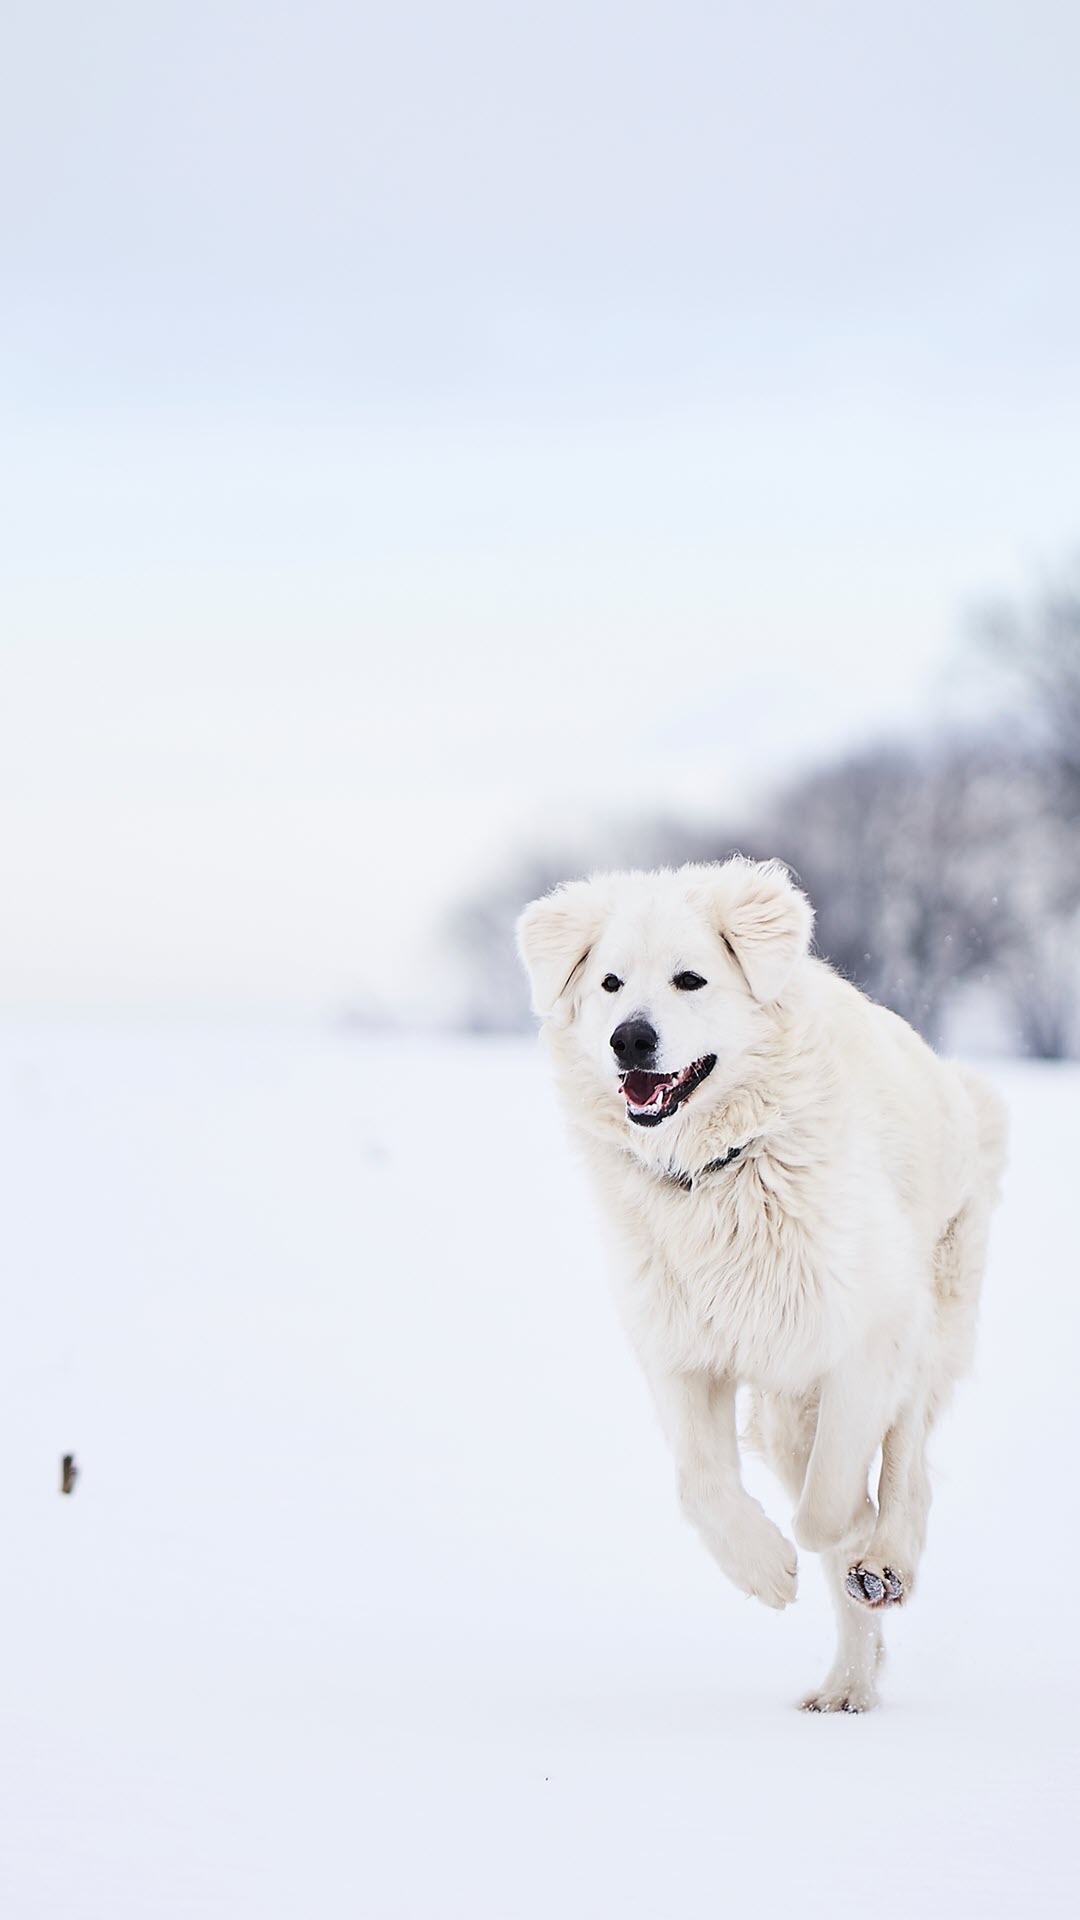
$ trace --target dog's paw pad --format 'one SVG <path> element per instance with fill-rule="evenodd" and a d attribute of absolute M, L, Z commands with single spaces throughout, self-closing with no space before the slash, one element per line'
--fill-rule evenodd
<path fill-rule="evenodd" d="M 881 1568 L 880 1574 L 867 1564 L 860 1563 L 850 1569 L 846 1577 L 845 1586 L 850 1597 L 861 1604 L 873 1609 L 899 1604 L 904 1598 L 904 1587 L 900 1576 L 887 1566 Z"/>

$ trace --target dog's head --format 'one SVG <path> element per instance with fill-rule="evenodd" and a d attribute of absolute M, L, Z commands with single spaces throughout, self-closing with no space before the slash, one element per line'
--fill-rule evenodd
<path fill-rule="evenodd" d="M 780 863 L 757 864 L 737 857 L 719 865 L 696 865 L 654 873 L 604 874 L 566 884 L 528 906 L 518 920 L 518 945 L 531 983 L 533 1007 L 552 1030 L 559 1054 L 588 1079 L 608 1118 L 615 1112 L 633 1137 L 640 1128 L 680 1134 L 728 1096 L 769 1041 L 776 1013 L 809 946 L 813 910 Z"/>

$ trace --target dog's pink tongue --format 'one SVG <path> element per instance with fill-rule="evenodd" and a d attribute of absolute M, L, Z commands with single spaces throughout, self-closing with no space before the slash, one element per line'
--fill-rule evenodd
<path fill-rule="evenodd" d="M 624 1093 L 632 1105 L 639 1106 L 646 1105 L 658 1085 L 667 1085 L 667 1080 L 665 1076 L 643 1071 L 631 1071 L 624 1075 L 621 1082 Z"/>

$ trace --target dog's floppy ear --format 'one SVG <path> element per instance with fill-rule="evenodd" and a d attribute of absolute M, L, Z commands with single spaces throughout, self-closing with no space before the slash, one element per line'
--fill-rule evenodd
<path fill-rule="evenodd" d="M 581 880 L 564 883 L 526 907 L 517 921 L 516 932 L 519 953 L 529 977 L 534 1012 L 545 1018 L 551 1015 L 583 963 L 600 930 L 605 915 L 602 893 L 594 881 Z"/>
<path fill-rule="evenodd" d="M 737 856 L 717 868 L 708 889 L 710 914 L 714 924 L 733 952 L 755 999 L 766 1004 L 780 998 L 797 961 L 808 951 L 815 916 L 807 897 L 795 886 L 787 869 L 778 860 L 759 864 Z"/>

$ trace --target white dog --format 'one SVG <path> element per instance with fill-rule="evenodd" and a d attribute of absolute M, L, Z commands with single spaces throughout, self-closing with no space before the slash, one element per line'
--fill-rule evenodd
<path fill-rule="evenodd" d="M 742 1485 L 734 1407 L 739 1384 L 753 1388 L 748 1441 L 762 1450 L 797 1504 L 792 1530 L 800 1547 L 823 1554 L 840 1624 L 836 1661 L 806 1708 L 856 1712 L 874 1705 L 882 1647 L 880 1612 L 907 1600 L 916 1582 L 930 1498 L 925 1442 L 936 1414 L 970 1357 L 990 1217 L 1003 1158 L 1004 1118 L 996 1095 L 971 1073 L 938 1059 L 911 1029 L 808 954 L 813 912 L 782 866 L 737 860 L 670 871 L 603 875 L 562 886 L 524 910 L 518 938 L 568 1114 L 619 1242 L 622 1309 L 674 1444 L 682 1505 L 729 1579 L 775 1609 L 796 1598 L 796 1551 Z M 868 1474 L 880 1450 L 876 1508 L 868 1494 Z"/>

